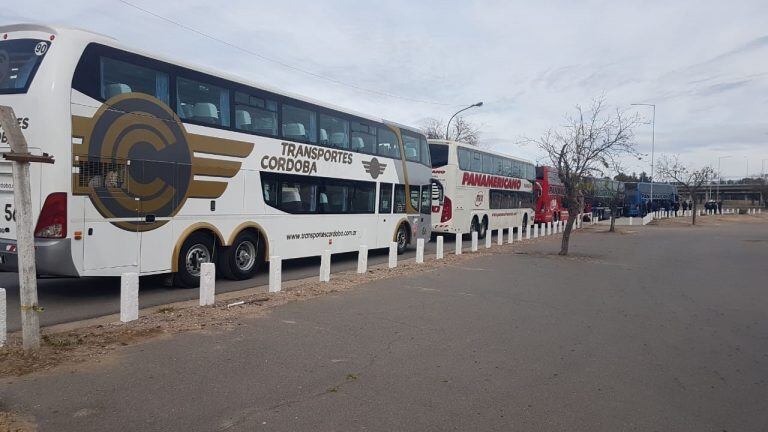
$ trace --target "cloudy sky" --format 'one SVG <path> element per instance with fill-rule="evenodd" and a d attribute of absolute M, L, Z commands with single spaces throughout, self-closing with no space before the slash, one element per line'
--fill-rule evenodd
<path fill-rule="evenodd" d="M 468 112 L 468 119 L 482 126 L 482 140 L 489 148 L 537 160 L 543 155 L 533 146 L 519 144 L 521 137 L 537 137 L 547 128 L 560 125 L 564 114 L 576 104 L 588 104 L 593 97 L 604 93 L 611 106 L 628 109 L 631 103 L 656 103 L 656 155 L 674 152 L 693 164 L 716 164 L 721 155 L 724 176 L 735 177 L 759 173 L 768 152 L 768 1 L 527 1 L 358 1 L 234 0 L 226 2 L 126 0 L 135 5 L 263 56 L 252 55 L 169 23 L 116 0 L 24 1 L 0 12 L 0 24 L 35 21 L 76 26 L 110 35 L 126 44 L 186 61 L 227 71 L 255 81 L 416 127 L 427 117 L 448 118 L 458 107 L 482 100 L 486 105 Z M 639 150 L 650 153 L 651 124 L 636 130 Z M 629 170 L 650 170 L 646 162 L 630 161 Z M 331 79 L 326 81 L 285 66 L 285 64 Z M 650 121 L 650 108 L 639 110 Z"/>

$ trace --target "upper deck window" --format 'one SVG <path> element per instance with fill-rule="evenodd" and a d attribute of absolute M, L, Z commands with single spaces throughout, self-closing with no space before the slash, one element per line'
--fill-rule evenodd
<path fill-rule="evenodd" d="M 17 40 L 0 41 L 0 94 L 21 93 L 25 93 L 28 89 L 35 74 L 43 58 L 47 52 L 50 43 L 47 41 L 32 39 L 21 39 Z"/>
<path fill-rule="evenodd" d="M 152 69 L 105 57 L 100 57 L 101 90 L 100 90 L 102 99 L 106 100 L 121 94 L 135 92 L 147 94 L 153 96 L 167 104 L 169 100 L 169 79 L 166 73 L 156 71 Z"/>
<path fill-rule="evenodd" d="M 420 158 L 419 157 L 419 138 L 403 133 L 403 142 L 406 160 L 411 161 L 419 162 Z"/>
<path fill-rule="evenodd" d="M 188 79 L 179 77 L 177 80 L 177 112 L 180 118 L 197 122 L 221 126 L 229 126 L 230 122 L 229 99 L 229 91 L 217 86 Z"/>
<path fill-rule="evenodd" d="M 272 136 L 277 136 L 277 102 L 241 92 L 235 92 L 235 129 L 259 133 Z"/>
<path fill-rule="evenodd" d="M 316 128 L 316 117 L 315 112 L 305 109 L 292 106 L 287 104 L 282 104 L 282 136 L 286 139 L 296 141 L 313 143 L 317 143 Z"/>

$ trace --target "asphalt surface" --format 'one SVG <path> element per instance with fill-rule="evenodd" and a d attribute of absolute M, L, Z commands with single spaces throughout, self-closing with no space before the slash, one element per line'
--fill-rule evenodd
<path fill-rule="evenodd" d="M 577 431 L 762 431 L 768 429 L 768 289 L 768 223 L 698 227 L 643 227 L 625 235 L 582 232 L 574 234 L 570 258 L 558 257 L 555 237 L 519 247 L 514 254 L 496 254 L 458 263 L 455 267 L 369 283 L 346 293 L 281 306 L 263 318 L 245 320 L 234 330 L 218 333 L 186 333 L 120 349 L 112 360 L 0 382 L 0 408 L 33 415 L 42 431 L 448 431 L 501 431 L 520 430 Z"/>
<path fill-rule="evenodd" d="M 41 325 L 46 326 L 119 313 L 120 299 L 120 283 L 119 278 L 100 277 L 75 279 L 67 278 L 38 278 L 38 290 L 39 304 L 45 309 L 40 315 Z M 181 289 L 170 286 L 167 275 L 159 275 L 140 278 L 140 308 L 144 308 L 176 302 L 199 298 L 199 289 Z M 8 331 L 16 331 L 20 329 L 19 287 L 17 273 L 0 273 L 0 287 L 6 288 L 8 303 Z M 283 262 L 283 281 L 306 278 L 319 275 L 320 257 L 312 257 L 303 259 L 287 260 Z M 268 265 L 253 278 L 245 281 L 232 281 L 221 278 L 217 280 L 216 291 L 220 293 L 240 290 L 261 286 L 265 288 L 268 284 Z M 357 268 L 357 252 L 332 255 L 332 272 L 347 271 Z M 369 263 L 373 265 L 388 262 L 388 249 L 369 250 Z M 453 236 L 445 236 L 445 249 L 446 253 L 455 249 Z M 415 254 L 415 244 L 400 257 L 400 259 L 414 258 Z M 426 242 L 425 247 L 425 254 L 433 254 L 436 246 L 434 242 Z M 462 247 L 468 250 L 471 245 L 469 239 L 466 235 Z"/>

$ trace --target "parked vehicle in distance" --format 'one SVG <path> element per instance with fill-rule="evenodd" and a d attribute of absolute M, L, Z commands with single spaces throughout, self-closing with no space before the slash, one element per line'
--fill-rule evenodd
<path fill-rule="evenodd" d="M 626 214 L 629 216 L 644 216 L 648 213 L 659 209 L 671 210 L 674 208 L 674 204 L 678 202 L 679 198 L 676 186 L 668 183 L 653 183 L 653 185 L 649 182 L 625 182 L 625 202 Z M 651 188 L 653 192 L 653 199 L 651 199 Z"/>
<path fill-rule="evenodd" d="M 587 179 L 587 186 L 585 190 L 585 210 L 598 220 L 610 219 L 612 216 L 617 217 L 621 217 L 624 213 L 625 189 L 625 183 L 607 178 L 596 178 L 592 177 Z M 615 215 L 613 213 L 615 208 Z"/>
<path fill-rule="evenodd" d="M 399 253 L 418 238 L 430 238 L 431 163 L 426 137 L 416 129 L 339 108 L 200 67 L 191 66 L 123 46 L 112 38 L 80 30 L 39 25 L 0 26 L 0 53 L 8 54 L 10 74 L 0 73 L 0 104 L 13 106 L 32 152 L 54 154 L 56 165 L 31 164 L 38 273 L 49 275 L 70 276 L 118 276 L 127 271 L 147 275 L 172 272 L 178 286 L 197 286 L 202 262 L 216 262 L 218 273 L 233 279 L 249 279 L 270 255 L 286 259 L 359 250 L 360 245 L 382 249 L 397 240 Z M 15 223 L 7 220 L 0 224 L 0 270 L 14 271 L 17 265 Z M 0 161 L 0 183 L 12 186 L 0 190 L 0 205 L 13 209 L 13 193 L 10 161 Z"/>
<path fill-rule="evenodd" d="M 534 217 L 533 202 L 533 187 L 535 179 L 534 164 L 526 160 L 487 150 L 483 150 L 459 142 L 442 140 L 429 140 L 430 152 L 432 159 L 432 175 L 436 182 L 433 189 L 432 231 L 436 233 L 464 234 L 476 231 L 481 239 L 485 236 L 488 230 L 505 229 L 511 227 L 528 226 Z"/>
<path fill-rule="evenodd" d="M 535 223 L 541 223 L 556 222 L 562 220 L 567 220 L 569 214 L 567 208 L 563 205 L 563 201 L 565 194 L 565 189 L 560 179 L 556 168 L 548 166 L 536 166 L 536 171 L 535 194 L 536 199 L 535 210 Z"/>
<path fill-rule="evenodd" d="M 716 201 L 714 200 L 708 200 L 704 205 L 705 210 L 710 210 L 717 211 L 718 207 L 718 205 Z"/>

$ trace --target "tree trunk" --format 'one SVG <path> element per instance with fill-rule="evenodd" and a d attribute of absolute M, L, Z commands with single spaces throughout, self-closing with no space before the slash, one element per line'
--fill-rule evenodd
<path fill-rule="evenodd" d="M 564 256 L 568 254 L 570 237 L 572 230 L 572 228 L 578 215 L 578 208 L 569 208 L 569 216 L 562 235 L 561 244 L 561 249 L 559 254 Z"/>
<path fill-rule="evenodd" d="M 611 217 L 611 221 L 610 225 L 609 232 L 615 232 L 615 221 L 616 219 L 614 215 L 612 213 Z"/>
<path fill-rule="evenodd" d="M 695 225 L 696 221 L 697 213 L 697 204 L 695 199 L 693 200 L 692 201 L 692 206 L 693 210 L 692 211 L 692 225 Z"/>

